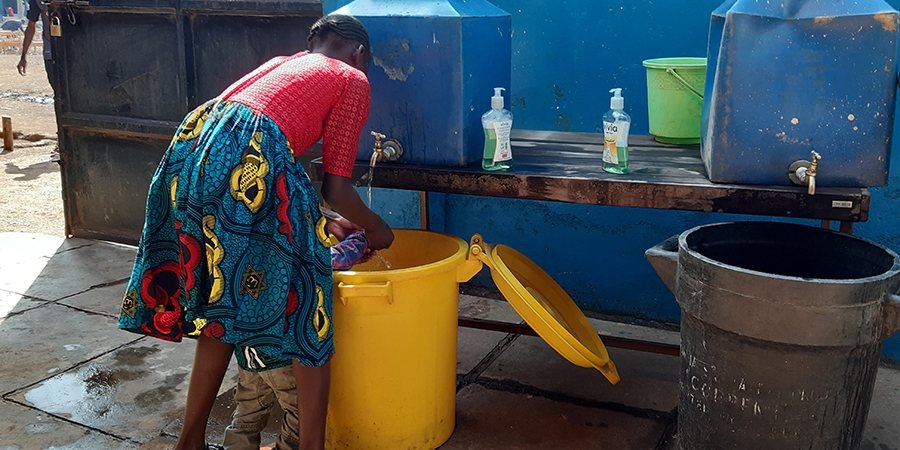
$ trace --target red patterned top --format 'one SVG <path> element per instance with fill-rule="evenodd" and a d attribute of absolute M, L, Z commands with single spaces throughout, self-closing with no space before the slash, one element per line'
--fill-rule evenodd
<path fill-rule="evenodd" d="M 362 72 L 340 61 L 315 53 L 302 52 L 291 56 L 276 57 L 241 79 L 224 91 L 221 98 L 246 105 L 272 119 L 285 135 L 295 154 L 300 155 L 316 143 L 319 139 L 323 139 L 323 170 L 327 173 L 350 178 L 356 157 L 360 133 L 369 113 L 370 91 L 368 80 Z"/>

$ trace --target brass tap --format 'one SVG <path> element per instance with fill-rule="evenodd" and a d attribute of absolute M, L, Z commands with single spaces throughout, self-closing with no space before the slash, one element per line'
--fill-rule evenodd
<path fill-rule="evenodd" d="M 815 195 L 816 189 L 816 180 L 818 164 L 822 158 L 820 154 L 815 151 L 811 151 L 811 161 L 801 160 L 796 161 L 791 164 L 788 170 L 789 179 L 795 184 L 802 186 L 807 186 L 809 195 Z"/>
<path fill-rule="evenodd" d="M 370 162 L 370 167 L 374 167 L 377 162 L 382 160 L 383 152 L 383 146 L 382 139 L 386 138 L 386 135 L 371 130 L 370 134 L 374 137 L 375 141 L 373 152 Z"/>
<path fill-rule="evenodd" d="M 383 150 L 382 143 L 382 139 L 386 139 L 386 135 L 379 133 L 375 131 L 371 131 L 370 134 L 374 137 L 375 141 L 374 151 L 376 152 L 380 152 Z"/>
<path fill-rule="evenodd" d="M 401 144 L 396 139 L 390 138 L 383 134 L 372 130 L 370 133 L 375 139 L 373 153 L 370 165 L 374 166 L 375 162 L 386 161 L 397 161 L 403 155 L 403 149 Z"/>
<path fill-rule="evenodd" d="M 812 161 L 808 169 L 806 174 L 807 178 L 808 192 L 809 195 L 815 195 L 816 187 L 816 182 L 817 168 L 818 162 L 822 156 L 815 151 L 811 151 L 811 157 Z"/>

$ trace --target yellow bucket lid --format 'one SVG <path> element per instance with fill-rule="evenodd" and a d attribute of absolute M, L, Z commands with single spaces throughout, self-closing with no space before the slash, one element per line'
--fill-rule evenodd
<path fill-rule="evenodd" d="M 617 384 L 620 379 L 618 372 L 598 334 L 572 299 L 553 278 L 527 257 L 514 249 L 503 245 L 489 245 L 484 243 L 480 235 L 475 234 L 471 239 L 468 258 L 476 258 L 490 268 L 492 277 L 500 291 L 515 310 L 538 335 L 562 356 L 575 365 L 598 370 L 613 384 Z"/>

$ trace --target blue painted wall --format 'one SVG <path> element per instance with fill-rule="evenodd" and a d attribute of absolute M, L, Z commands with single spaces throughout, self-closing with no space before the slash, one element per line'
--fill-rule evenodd
<path fill-rule="evenodd" d="M 513 15 L 513 43 L 512 104 L 516 128 L 573 131 L 599 131 L 602 114 L 608 109 L 609 88 L 623 87 L 627 111 L 633 116 L 633 134 L 647 134 L 646 81 L 642 59 L 671 56 L 705 56 L 710 11 L 720 4 L 719 0 L 572 0 L 554 3 L 536 0 L 492 0 Z M 678 321 L 678 306 L 643 258 L 645 249 L 690 227 L 709 222 L 766 218 L 592 206 L 451 195 L 431 194 L 431 228 L 466 237 L 477 231 L 485 235 L 486 241 L 508 244 L 530 256 L 559 281 L 584 309 L 663 321 Z M 900 163 L 894 157 L 889 187 L 873 189 L 870 222 L 856 225 L 858 234 L 900 252 Z M 375 191 L 375 205 L 393 225 L 418 227 L 417 193 Z M 885 353 L 890 359 L 900 360 L 900 338 L 887 342 Z M 325 0 L 325 11 L 332 11 L 350 0 Z M 890 0 L 891 6 L 900 7 L 900 0 Z M 479 282 L 490 283 L 484 273 Z"/>

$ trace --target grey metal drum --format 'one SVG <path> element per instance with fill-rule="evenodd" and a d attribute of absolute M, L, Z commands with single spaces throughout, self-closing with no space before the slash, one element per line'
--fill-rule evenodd
<path fill-rule="evenodd" d="M 646 256 L 675 296 L 682 311 L 682 335 L 678 440 L 682 449 L 858 449 L 869 408 L 883 340 L 900 329 L 900 297 L 895 296 L 900 278 L 900 260 L 895 252 L 862 239 L 819 228 L 787 223 L 763 222 L 743 222 L 706 225 L 691 229 L 648 250 Z"/>

